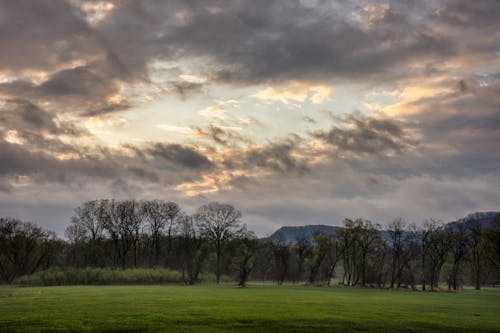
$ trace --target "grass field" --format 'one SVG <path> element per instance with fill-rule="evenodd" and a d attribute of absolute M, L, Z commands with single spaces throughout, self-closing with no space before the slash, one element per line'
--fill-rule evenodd
<path fill-rule="evenodd" d="M 500 331 L 500 290 L 468 291 L 457 293 L 430 293 L 366 289 L 260 285 L 252 285 L 246 289 L 240 289 L 230 285 L 168 286 L 81 286 L 24 288 L 0 287 L 0 332 L 228 332 L 330 332 L 334 331 L 401 332 L 449 332 L 466 331 L 485 332 Z"/>

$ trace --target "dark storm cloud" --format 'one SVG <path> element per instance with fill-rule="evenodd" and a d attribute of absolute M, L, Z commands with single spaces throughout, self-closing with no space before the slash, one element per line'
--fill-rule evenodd
<path fill-rule="evenodd" d="M 42 94 L 54 96 L 54 97 L 75 96 L 104 98 L 112 94 L 117 92 L 117 88 L 112 83 L 93 73 L 88 68 L 82 67 L 77 67 L 58 72 L 51 76 L 50 79 L 41 84 L 38 88 Z"/>
<path fill-rule="evenodd" d="M 342 79 L 378 82 L 393 78 L 416 74 L 406 70 L 408 65 L 417 61 L 429 64 L 456 55 L 463 40 L 455 40 L 460 34 L 449 35 L 437 28 L 444 24 L 448 28 L 467 29 L 471 26 L 483 27 L 483 16 L 491 27 L 499 25 L 492 18 L 500 13 L 499 6 L 495 1 L 480 1 L 478 5 L 465 1 L 441 2 L 438 6 L 430 2 L 395 2 L 370 4 L 360 1 L 317 2 L 315 6 L 304 5 L 298 1 L 230 1 L 112 1 L 114 6 L 102 20 L 90 23 L 81 1 L 21 1 L 1 2 L 0 39 L 1 44 L 0 61 L 4 69 L 16 72 L 27 69 L 44 70 L 50 73 L 49 80 L 34 88 L 22 81 L 9 84 L 12 99 L 23 95 L 23 87 L 47 98 L 80 97 L 79 102 L 89 98 L 93 103 L 82 103 L 87 115 L 126 109 L 129 104 L 109 105 L 105 99 L 117 89 L 116 82 L 150 82 L 151 63 L 157 60 L 174 61 L 196 61 L 211 79 L 242 84 L 301 79 L 317 79 L 321 80 Z M 174 92 L 185 98 L 201 89 L 198 84 L 170 81 Z M 76 61 L 84 64 L 79 67 L 63 66 Z M 475 40 L 481 40 L 487 37 L 479 36 Z M 77 103 L 69 103 L 73 109 Z"/>
<path fill-rule="evenodd" d="M 388 119 L 380 119 L 353 114 L 344 118 L 338 118 L 342 123 L 342 127 L 334 127 L 328 131 L 319 131 L 311 134 L 315 137 L 333 146 L 337 151 L 358 154 L 364 153 L 373 154 L 383 154 L 389 152 L 401 153 L 403 150 L 416 144 L 416 142 L 410 138 L 396 121 Z"/>
<path fill-rule="evenodd" d="M 194 150 L 190 148 L 177 144 L 168 144 L 156 143 L 151 145 L 147 148 L 147 152 L 154 158 L 160 159 L 174 163 L 184 167 L 195 169 L 208 169 L 213 166 L 212 162 L 205 156 Z"/>
<path fill-rule="evenodd" d="M 86 135 L 86 131 L 73 124 L 66 122 L 56 122 L 54 114 L 40 108 L 36 105 L 27 100 L 19 99 L 8 99 L 4 101 L 4 105 L 0 107 L 0 131 L 15 130 L 22 136 L 43 136 L 40 134 L 51 134 L 60 135 L 62 134 L 74 136 Z"/>
<path fill-rule="evenodd" d="M 91 30 L 78 14 L 77 10 L 66 1 L 59 0 L 51 1 L 38 1 L 21 0 L 17 1 L 0 1 L 0 42 L 2 46 L 0 50 L 0 70 L 21 70 L 25 69 L 56 70 L 61 64 L 80 59 L 93 54 L 96 50 L 97 46 L 92 43 L 93 35 Z"/>
<path fill-rule="evenodd" d="M 213 166 L 211 161 L 205 156 L 191 148 L 175 144 L 154 143 L 141 146 L 123 146 L 126 151 L 120 150 L 111 150 L 104 147 L 80 147 L 78 150 L 57 140 L 53 142 L 45 141 L 51 149 L 42 150 L 37 148 L 37 143 L 42 140 L 38 138 L 35 143 L 15 144 L 0 139 L 0 178 L 3 184 L 13 181 L 19 176 L 28 176 L 30 180 L 40 184 L 49 183 L 57 183 L 69 185 L 76 184 L 83 185 L 89 178 L 93 180 L 114 181 L 121 179 L 138 180 L 153 182 L 159 181 L 174 184 L 196 177 Z M 58 158 L 59 154 L 73 154 L 67 158 Z"/>
<path fill-rule="evenodd" d="M 249 171 L 260 170 L 272 171 L 279 174 L 286 174 L 288 173 L 302 175 L 308 172 L 308 166 L 307 162 L 294 156 L 294 153 L 300 153 L 301 150 L 300 145 L 303 139 L 297 136 L 292 136 L 289 138 L 277 140 L 266 145 L 235 151 L 228 155 L 223 162 L 224 167 L 231 169 L 241 169 Z"/>
<path fill-rule="evenodd" d="M 59 0 L 49 1 L 38 1 L 21 0 L 17 1 L 0 1 L 0 42 L 3 46 L 0 50 L 0 70 L 7 70 L 15 74 L 23 70 L 37 70 L 51 72 L 59 71 L 62 66 L 68 66 L 75 62 L 86 63 L 104 76 L 123 79 L 130 79 L 131 75 L 119 56 L 113 51 L 105 37 L 85 20 L 85 13 L 76 4 L 84 2 Z"/>
<path fill-rule="evenodd" d="M 54 123 L 53 115 L 39 108 L 27 100 L 7 100 L 4 107 L 1 108 L 0 115 L 0 125 L 6 126 L 10 129 L 23 130 L 30 130 L 52 133 L 52 134 L 59 133 L 59 128 L 55 122 Z"/>
<path fill-rule="evenodd" d="M 369 29 L 362 29 L 363 22 L 353 22 L 348 20 L 360 7 L 343 2 L 344 10 L 330 7 L 328 3 L 321 4 L 316 8 L 308 8 L 297 2 L 286 2 L 270 1 L 266 2 L 233 2 L 223 5 L 218 2 L 201 2 L 186 9 L 185 20 L 182 25 L 169 29 L 165 36 L 166 40 L 179 47 L 183 55 L 197 54 L 209 56 L 219 68 L 216 72 L 216 78 L 223 81 L 252 83 L 302 78 L 333 79 L 337 78 L 364 79 L 377 74 L 392 75 L 402 75 L 390 72 L 399 66 L 421 58 L 450 56 L 454 51 L 453 44 L 441 36 L 430 34 L 424 24 L 411 26 L 407 17 L 411 11 L 395 11 L 389 8 L 379 16 Z M 212 12 L 206 9 L 211 7 L 219 7 L 220 11 Z M 369 20 L 361 16 L 361 20 Z"/>
<path fill-rule="evenodd" d="M 66 113 L 70 112 L 88 115 L 92 115 L 108 113 L 123 110 L 131 106 L 125 102 L 112 102 L 107 99 L 113 96 L 120 93 L 116 82 L 107 78 L 105 78 L 93 72 L 87 67 L 83 66 L 56 72 L 50 76 L 47 80 L 40 84 L 35 84 L 25 80 L 19 80 L 7 83 L 0 84 L 0 92 L 12 98 L 20 98 L 36 102 L 49 102 L 58 107 L 58 113 Z M 52 109 L 57 109 L 53 105 Z"/>
<path fill-rule="evenodd" d="M 359 172 L 390 176 L 402 180 L 413 177 L 431 176 L 437 179 L 445 178 L 457 181 L 465 178 L 470 179 L 489 174 L 500 168 L 500 156 L 497 143 L 500 142 L 500 97 L 498 93 L 500 86 L 500 80 L 491 77 L 486 85 L 483 79 L 478 80 L 471 79 L 449 82 L 455 88 L 430 98 L 421 98 L 409 105 L 418 108 L 417 112 L 402 116 L 403 120 L 398 124 L 391 124 L 389 128 L 371 125 L 371 121 L 365 121 L 362 128 L 371 127 L 375 133 L 382 135 L 383 141 L 377 135 L 373 141 L 368 140 L 361 143 L 361 150 L 372 150 L 376 147 L 381 152 L 395 148 L 401 152 L 398 156 L 383 161 L 370 159 L 352 159 L 348 163 Z M 355 133 L 361 133 L 360 126 L 348 130 L 344 129 L 320 133 L 321 138 L 338 143 L 344 148 L 346 140 Z M 406 132 L 418 134 L 418 145 L 414 146 L 415 140 L 407 137 Z M 358 148 L 358 140 L 352 139 L 347 146 L 351 148 Z M 400 128 L 388 130 L 394 125 Z M 379 128 L 385 128 L 381 133 Z"/>
<path fill-rule="evenodd" d="M 498 15 L 500 11 L 500 5 L 498 1 L 492 0 L 478 0 L 473 2 L 464 0 L 460 0 L 456 1 L 447 1 L 444 10 L 434 13 L 436 17 L 453 26 L 460 26 L 468 28 L 471 27 L 482 27 L 493 28 L 498 25 Z"/>
<path fill-rule="evenodd" d="M 461 132 L 464 137 L 470 137 L 471 134 L 478 135 L 500 131 L 500 96 L 498 93 L 500 90 L 500 77 L 494 77 L 485 82 L 481 79 L 460 80 L 457 89 L 449 93 L 430 98 L 423 98 L 413 104 L 419 107 L 419 113 L 414 117 L 422 122 L 422 127 L 426 135 L 430 139 L 437 139 L 442 136 L 451 135 Z M 462 133 L 465 131 L 469 133 Z"/>
<path fill-rule="evenodd" d="M 125 101 L 111 103 L 108 98 L 118 93 L 118 81 L 131 82 L 138 79 L 132 76 L 120 58 L 110 47 L 105 37 L 85 20 L 85 16 L 82 10 L 72 2 L 58 0 L 52 1 L 20 1 L 0 1 L 0 72 L 4 71 L 11 79 L 0 84 L 0 93 L 10 99 L 26 99 L 34 104 L 49 103 L 57 113 L 78 112 L 83 115 L 94 115 L 127 109 L 131 105 Z M 42 82 L 32 80 L 32 75 L 44 77 Z"/>

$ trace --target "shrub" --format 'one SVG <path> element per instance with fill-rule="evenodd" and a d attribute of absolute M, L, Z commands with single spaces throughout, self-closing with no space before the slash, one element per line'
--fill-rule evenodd
<path fill-rule="evenodd" d="M 99 268 L 50 268 L 50 269 L 38 272 L 31 275 L 23 276 L 15 280 L 16 284 L 27 286 L 35 285 L 40 286 L 69 285 L 95 285 L 118 284 L 154 284 L 177 283 L 184 283 L 181 272 L 162 268 L 155 268 L 147 269 L 143 268 L 129 269 Z"/>

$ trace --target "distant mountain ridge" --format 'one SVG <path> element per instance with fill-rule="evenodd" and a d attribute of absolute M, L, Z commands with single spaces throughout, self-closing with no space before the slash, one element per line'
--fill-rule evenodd
<path fill-rule="evenodd" d="M 488 228 L 491 224 L 495 219 L 495 218 L 500 217 L 500 212 L 490 211 L 486 212 L 477 212 L 469 214 L 465 217 L 448 223 L 449 226 L 452 227 L 455 225 L 462 223 L 471 223 L 471 221 L 479 221 L 479 222 L 483 228 Z"/>
<path fill-rule="evenodd" d="M 335 234 L 337 226 L 320 225 L 307 225 L 305 226 L 285 226 L 280 228 L 273 233 L 269 238 L 273 243 L 291 244 L 296 243 L 298 239 L 303 238 L 307 239 L 310 243 L 314 240 L 314 236 L 319 233 L 322 234 Z"/>
<path fill-rule="evenodd" d="M 275 231 L 272 235 L 267 238 L 274 243 L 289 244 L 295 244 L 299 238 L 303 238 L 310 242 L 314 242 L 314 236 L 319 233 L 328 235 L 335 234 L 339 226 L 334 226 L 328 225 L 319 224 L 315 225 L 295 226 L 284 226 Z M 461 223 L 469 223 L 473 220 L 480 222 L 483 228 L 488 228 L 495 219 L 495 218 L 500 217 L 500 212 L 489 211 L 487 212 L 477 212 L 469 214 L 466 216 L 457 220 L 446 223 L 451 228 Z M 384 239 L 388 239 L 388 232 L 385 230 L 381 230 L 381 235 Z"/>

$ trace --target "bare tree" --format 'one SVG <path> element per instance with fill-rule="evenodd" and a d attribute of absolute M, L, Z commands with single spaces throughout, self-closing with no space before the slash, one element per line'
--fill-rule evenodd
<path fill-rule="evenodd" d="M 370 221 L 362 219 L 350 220 L 352 219 L 344 219 L 344 227 L 337 230 L 337 236 L 339 240 L 343 256 L 344 274 L 343 283 L 349 285 L 357 285 L 360 280 L 363 287 L 366 283 L 366 279 L 367 263 L 368 257 L 372 250 L 377 247 L 381 240 L 379 234 L 380 225 L 374 224 Z"/>
<path fill-rule="evenodd" d="M 327 255 L 329 251 L 331 246 L 330 237 L 327 235 L 322 234 L 318 234 L 314 236 L 315 244 L 312 250 L 312 255 L 309 261 L 308 266 L 309 270 L 308 283 L 310 284 L 314 284 L 320 271 L 321 264 L 322 264 L 324 259 Z"/>
<path fill-rule="evenodd" d="M 179 205 L 173 202 L 169 201 L 167 202 L 163 202 L 160 206 L 160 210 L 162 215 L 166 218 L 167 238 L 167 252 L 166 250 L 167 259 L 166 266 L 170 265 L 169 264 L 170 257 L 172 250 L 172 242 L 173 234 L 175 230 L 177 218 L 181 212 Z"/>
<path fill-rule="evenodd" d="M 356 269 L 358 265 L 357 263 L 358 255 L 359 250 L 357 245 L 358 243 L 358 236 L 355 230 L 355 222 L 350 219 L 344 219 L 344 227 L 340 228 L 336 231 L 342 254 L 342 259 L 344 271 L 342 283 L 349 286 L 353 284 L 356 279 L 357 270 Z"/>
<path fill-rule="evenodd" d="M 390 239 L 389 239 L 391 247 L 391 267 L 390 288 L 394 288 L 394 284 L 398 281 L 398 286 L 400 288 L 403 265 L 403 248 L 404 244 L 403 242 L 405 223 L 402 218 L 397 218 L 389 224 L 388 229 Z"/>
<path fill-rule="evenodd" d="M 254 259 L 257 246 L 257 240 L 254 234 L 250 232 L 248 232 L 243 235 L 239 241 L 239 245 L 237 253 L 237 258 L 235 264 L 237 270 L 238 286 L 246 288 L 249 277 L 252 270 L 254 266 Z"/>
<path fill-rule="evenodd" d="M 335 273 L 335 269 L 338 263 L 342 257 L 342 251 L 338 241 L 337 240 L 335 235 L 329 235 L 329 245 L 325 259 L 326 264 L 324 270 L 324 280 L 327 281 L 327 285 L 330 286 L 332 280 L 333 280 Z"/>
<path fill-rule="evenodd" d="M 82 264 L 93 266 L 102 266 L 104 263 L 104 255 L 102 246 L 102 242 L 104 238 L 104 226 L 103 221 L 105 220 L 103 217 L 107 208 L 106 204 L 106 200 L 93 200 L 91 201 L 86 201 L 74 210 L 74 214 L 71 218 L 71 223 L 65 232 L 66 236 L 75 244 L 77 243 L 83 253 L 84 261 Z"/>
<path fill-rule="evenodd" d="M 143 203 L 135 200 L 131 200 L 126 202 L 131 205 L 132 205 L 131 214 L 128 218 L 128 223 L 132 231 L 131 236 L 133 244 L 133 249 L 134 267 L 138 267 L 138 261 L 141 257 L 139 251 L 140 253 L 140 245 L 139 240 L 143 225 L 143 221 L 145 216 L 143 207 Z"/>
<path fill-rule="evenodd" d="M 0 279 L 10 284 L 16 277 L 27 274 L 31 274 L 37 270 L 51 253 L 50 241 L 56 238 L 53 232 L 47 231 L 30 222 L 23 222 L 19 220 L 11 218 L 0 218 Z"/>
<path fill-rule="evenodd" d="M 216 276 L 217 284 L 219 284 L 222 271 L 221 265 L 224 246 L 228 240 L 244 231 L 244 227 L 241 223 L 241 219 L 242 215 L 240 211 L 234 208 L 234 206 L 217 202 L 213 202 L 202 206 L 196 211 L 195 218 L 202 233 L 206 238 L 212 242 L 215 247 L 216 253 L 216 268 L 215 272 Z"/>
<path fill-rule="evenodd" d="M 74 214 L 72 218 L 71 217 L 71 222 L 73 225 L 77 224 L 84 228 L 90 239 L 94 241 L 99 240 L 103 237 L 103 232 L 104 228 L 102 223 L 103 205 L 103 201 L 98 200 L 94 200 L 85 202 L 74 210 Z"/>
<path fill-rule="evenodd" d="M 306 235 L 302 234 L 302 235 L 298 236 L 294 248 L 297 260 L 297 280 L 301 281 L 303 277 L 304 265 L 306 258 L 310 256 L 312 248 L 312 247 Z"/>
<path fill-rule="evenodd" d="M 277 276 L 276 275 L 278 285 L 282 285 L 288 275 L 291 250 L 284 240 L 280 239 L 280 240 L 272 242 L 270 244 L 272 252 L 274 264 L 275 269 Z"/>
<path fill-rule="evenodd" d="M 461 264 L 463 260 L 467 255 L 469 250 L 469 241 L 467 232 L 466 225 L 462 223 L 455 225 L 450 232 L 450 239 L 453 259 L 452 266 L 448 280 L 448 289 L 451 290 L 452 289 L 456 291 L 459 284 L 459 275 L 461 271 Z"/>
<path fill-rule="evenodd" d="M 481 286 L 481 277 L 483 262 L 485 251 L 485 245 L 484 243 L 485 239 L 483 230 L 481 222 L 471 217 L 465 222 L 468 226 L 468 231 L 470 239 L 470 251 L 472 267 L 474 274 L 474 285 L 476 290 L 480 290 Z"/>
<path fill-rule="evenodd" d="M 378 244 L 381 240 L 379 235 L 380 225 L 371 223 L 371 221 L 358 219 L 357 221 L 358 225 L 356 229 L 359 233 L 360 261 L 361 283 L 364 287 L 366 284 L 366 279 L 367 259 L 372 249 L 376 248 Z"/>
<path fill-rule="evenodd" d="M 158 265 L 159 261 L 160 247 L 160 238 L 164 230 L 165 226 L 167 222 L 165 214 L 162 213 L 162 202 L 158 200 L 152 201 L 147 201 L 143 203 L 143 209 L 145 217 L 145 220 L 149 229 L 151 236 L 152 247 L 154 251 L 154 265 Z"/>
<path fill-rule="evenodd" d="M 402 263 L 403 267 L 402 274 L 402 282 L 406 283 L 406 284 L 411 286 L 412 290 L 416 290 L 416 285 L 418 281 L 419 264 L 419 260 L 421 252 L 421 248 L 419 240 L 419 235 L 417 226 L 413 223 L 406 227 L 404 241 L 404 247 L 402 255 Z"/>
<path fill-rule="evenodd" d="M 432 219 L 425 221 L 423 229 L 419 232 L 419 236 L 421 251 L 421 276 L 422 290 L 425 291 L 426 287 L 428 272 L 428 263 L 427 259 L 431 248 L 430 246 L 433 234 L 435 233 L 438 228 L 438 222 Z"/>
<path fill-rule="evenodd" d="M 65 235 L 70 242 L 70 243 L 74 244 L 86 241 L 88 237 L 88 233 L 86 229 L 83 225 L 79 223 L 75 223 L 73 218 L 72 217 L 72 222 L 65 230 Z"/>
<path fill-rule="evenodd" d="M 105 229 L 107 230 L 112 240 L 114 248 L 115 265 L 118 261 L 122 267 L 126 267 L 127 256 L 131 248 L 133 247 L 135 238 L 135 225 L 133 216 L 135 213 L 135 203 L 131 200 L 121 201 L 107 200 L 103 202 L 106 206 L 106 214 L 103 214 L 103 221 Z"/>
<path fill-rule="evenodd" d="M 491 223 L 491 227 L 487 230 L 485 230 L 485 244 L 486 242 L 485 251 L 485 258 L 490 265 L 496 279 L 497 280 L 492 282 L 496 284 L 500 281 L 500 214 L 498 214 Z"/>
<path fill-rule="evenodd" d="M 429 278 L 431 289 L 432 291 L 437 287 L 439 287 L 440 275 L 443 266 L 449 253 L 450 247 L 450 234 L 449 230 L 445 228 L 441 223 L 430 235 L 427 254 L 428 254 L 428 272 L 430 273 Z"/>
<path fill-rule="evenodd" d="M 168 261 L 172 248 L 172 239 L 176 224 L 177 218 L 181 212 L 179 205 L 173 202 L 156 200 L 152 201 L 147 201 L 143 203 L 143 209 L 146 221 L 151 234 L 152 245 L 154 252 L 154 264 L 158 265 L 159 261 L 160 247 L 160 239 L 166 228 L 167 242 L 167 246 L 166 250 L 167 260 L 164 265 L 168 266 Z"/>
<path fill-rule="evenodd" d="M 179 227 L 180 233 L 179 235 L 182 260 L 182 270 L 185 283 L 192 285 L 196 283 L 204 261 L 208 252 L 205 245 L 204 239 L 201 237 L 197 226 L 193 223 L 193 219 L 189 216 L 181 213 L 177 218 L 177 223 Z"/>

